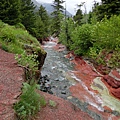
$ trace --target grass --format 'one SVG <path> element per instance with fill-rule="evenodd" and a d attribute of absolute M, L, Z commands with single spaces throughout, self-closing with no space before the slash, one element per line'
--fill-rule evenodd
<path fill-rule="evenodd" d="M 3 23 L 0 20 L 0 44 L 2 44 L 4 50 L 5 47 L 5 51 L 7 48 L 7 51 L 14 53 L 16 53 L 21 54 L 26 48 L 23 47 L 26 45 L 31 46 L 31 48 L 34 48 L 34 51 L 41 51 L 40 45 L 36 38 L 35 38 L 28 33 L 27 31 L 20 28 L 16 28 L 15 26 L 11 26 L 7 24 Z"/>
<path fill-rule="evenodd" d="M 57 105 L 57 103 L 55 101 L 51 100 L 49 100 L 49 106 L 54 107 L 58 106 Z"/>

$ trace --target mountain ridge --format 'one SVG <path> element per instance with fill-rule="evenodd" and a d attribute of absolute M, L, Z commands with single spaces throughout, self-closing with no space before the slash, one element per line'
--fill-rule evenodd
<path fill-rule="evenodd" d="M 36 10 L 38 10 L 40 6 L 40 5 L 44 5 L 42 6 L 45 7 L 45 8 L 49 15 L 50 14 L 54 11 L 53 5 L 52 7 L 52 3 L 46 3 L 39 1 L 39 2 L 35 0 L 31 0 L 34 4 L 36 6 Z M 66 15 L 69 17 L 73 16 L 72 15 L 70 12 L 66 11 Z M 65 9 L 63 13 L 65 14 Z"/>

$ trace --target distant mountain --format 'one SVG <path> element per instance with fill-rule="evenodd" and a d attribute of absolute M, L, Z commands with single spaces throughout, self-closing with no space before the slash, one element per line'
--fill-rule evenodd
<path fill-rule="evenodd" d="M 49 15 L 50 14 L 54 11 L 54 9 L 51 5 L 53 4 L 49 3 L 38 2 L 35 0 L 30 0 L 35 4 L 37 11 L 39 9 L 40 5 L 43 5 L 46 9 Z M 73 15 L 67 11 L 66 12 L 67 16 L 71 17 Z M 64 12 L 65 14 L 65 11 Z"/>

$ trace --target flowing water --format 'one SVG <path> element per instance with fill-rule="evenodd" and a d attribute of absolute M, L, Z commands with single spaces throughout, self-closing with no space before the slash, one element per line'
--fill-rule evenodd
<path fill-rule="evenodd" d="M 75 77 L 74 74 L 70 77 L 68 73 L 74 69 L 74 65 L 70 63 L 70 61 L 64 57 L 68 52 L 66 51 L 59 52 L 54 50 L 53 47 L 57 44 L 54 42 L 48 42 L 44 45 L 44 49 L 47 53 L 47 56 L 43 67 L 42 70 L 42 76 L 43 76 L 47 75 L 50 81 L 51 86 L 51 90 L 53 94 L 57 96 L 62 98 L 71 102 L 78 107 L 83 111 L 87 113 L 95 120 L 104 120 L 104 117 L 103 119 L 102 115 L 96 113 L 88 109 L 89 104 L 90 104 L 97 108 L 101 111 L 102 111 L 102 108 L 98 108 L 98 106 L 93 103 L 89 101 L 89 98 L 87 98 L 88 100 L 88 102 L 84 101 L 84 102 L 80 100 L 77 98 L 73 97 L 71 93 L 70 92 L 69 87 L 73 85 L 78 81 L 82 83 L 81 84 L 86 91 L 91 92 L 87 90 L 87 88 L 83 82 Z M 88 94 L 92 94 L 94 98 L 95 97 L 93 93 L 92 92 Z M 99 102 L 99 98 L 96 97 L 95 99 L 98 99 Z"/>

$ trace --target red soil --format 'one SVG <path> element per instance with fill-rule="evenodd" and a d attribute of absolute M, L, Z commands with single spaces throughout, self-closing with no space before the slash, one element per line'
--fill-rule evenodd
<path fill-rule="evenodd" d="M 9 53 L 5 52 L 4 51 L 0 49 L 0 120 L 14 120 L 15 118 L 15 116 L 14 111 L 12 107 L 13 107 L 13 103 L 17 102 L 16 101 L 17 96 L 21 95 L 20 94 L 22 83 L 24 81 L 23 79 L 24 73 L 23 69 L 17 66 L 17 63 L 14 58 L 14 54 Z"/>
<path fill-rule="evenodd" d="M 39 116 L 36 116 L 35 120 L 93 120 L 88 114 L 82 111 L 72 104 L 67 101 L 64 100 L 55 96 L 52 96 L 46 93 L 40 92 L 40 94 L 42 94 L 45 98 L 47 100 L 47 106 L 41 109 L 41 110 L 38 115 Z M 56 107 L 53 107 L 48 104 L 50 102 L 48 102 L 49 100 L 53 100 L 57 105 Z"/>

